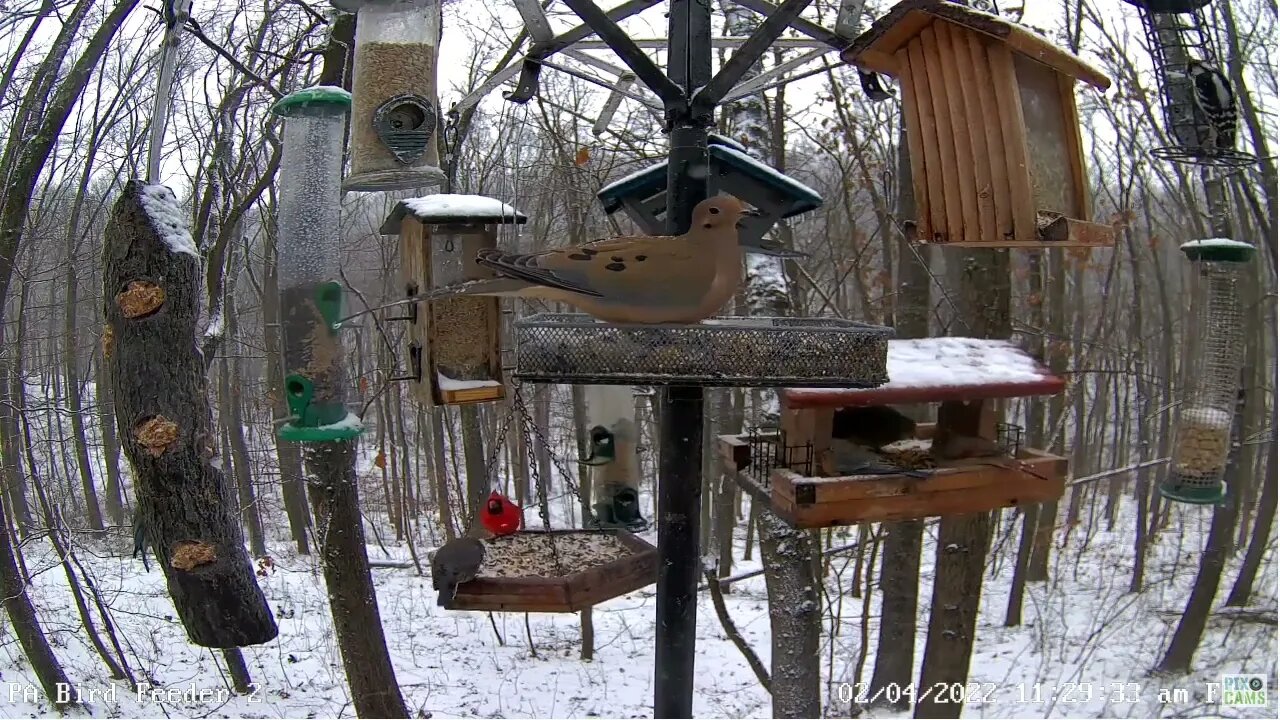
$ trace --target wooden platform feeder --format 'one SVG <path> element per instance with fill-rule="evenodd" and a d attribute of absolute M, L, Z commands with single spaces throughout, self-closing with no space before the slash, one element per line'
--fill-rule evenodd
<path fill-rule="evenodd" d="M 498 297 L 466 296 L 409 304 L 408 363 L 416 397 L 425 404 L 460 404 L 491 401 L 504 397 L 500 340 L 500 310 Z M 494 277 L 491 271 L 473 262 L 479 249 L 496 247 L 498 224 L 525 224 L 527 217 L 507 204 L 493 198 L 471 195 L 440 194 L 400 201 L 380 229 L 383 235 L 399 234 L 404 297 L 469 280 Z"/>
<path fill-rule="evenodd" d="M 657 580 L 657 551 L 652 545 L 624 530 L 526 530 L 513 535 L 486 540 L 486 559 L 477 578 L 458 586 L 456 594 L 446 608 L 450 610 L 529 612 L 577 612 L 652 584 Z M 550 547 L 553 541 L 564 574 L 558 574 Z"/>
<path fill-rule="evenodd" d="M 1055 499 L 1063 494 L 1067 459 L 1019 446 L 989 456 L 933 461 L 929 470 L 843 476 L 836 472 L 831 449 L 834 414 L 838 408 L 939 403 L 938 422 L 917 425 L 916 439 L 930 441 L 936 436 L 976 438 L 1002 447 L 995 401 L 1008 398 L 1058 394 L 1065 383 L 1007 341 L 963 338 L 889 340 L 889 383 L 873 389 L 785 389 L 779 392 L 782 410 L 781 431 L 770 444 L 745 436 L 721 436 L 720 454 L 744 489 L 770 505 L 776 513 L 796 527 L 810 528 L 968 513 Z M 928 455 L 928 447 L 920 442 L 920 453 Z"/>
<path fill-rule="evenodd" d="M 907 0 L 896 5 L 842 52 L 843 61 L 900 79 L 918 220 L 905 229 L 919 242 L 968 247 L 1082 247 L 1115 245 L 1112 226 L 1090 222 L 1091 203 L 1074 88 L 1078 80 L 1104 91 L 1111 86 L 1107 76 L 1024 27 L 946 0 Z"/>

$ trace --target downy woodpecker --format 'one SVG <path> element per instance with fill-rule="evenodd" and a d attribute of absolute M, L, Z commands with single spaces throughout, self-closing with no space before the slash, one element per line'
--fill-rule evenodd
<path fill-rule="evenodd" d="M 1202 138 L 1202 148 L 1213 150 L 1233 150 L 1235 145 L 1238 119 L 1234 93 L 1229 81 L 1221 71 L 1199 60 L 1191 60 L 1187 67 L 1187 73 L 1192 82 L 1197 124 L 1207 128 L 1207 135 Z"/>

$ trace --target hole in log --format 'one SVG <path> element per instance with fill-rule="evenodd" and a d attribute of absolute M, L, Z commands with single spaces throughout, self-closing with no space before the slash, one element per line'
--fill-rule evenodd
<path fill-rule="evenodd" d="M 189 571 L 198 566 L 214 562 L 217 558 L 214 546 L 205 542 L 184 540 L 174 544 L 171 556 L 170 563 L 172 567 L 185 571 Z"/>
<path fill-rule="evenodd" d="M 113 327 L 108 323 L 105 324 L 101 340 L 104 359 L 110 359 L 114 348 L 115 339 Z"/>
<path fill-rule="evenodd" d="M 160 415 L 144 420 L 135 427 L 135 438 L 153 457 L 160 457 L 178 437 L 178 424 Z"/>
<path fill-rule="evenodd" d="M 134 319 L 146 317 L 155 313 L 163 304 L 165 300 L 165 293 L 162 287 L 148 281 L 135 280 L 130 282 L 125 290 L 116 295 L 115 299 L 125 318 Z"/>

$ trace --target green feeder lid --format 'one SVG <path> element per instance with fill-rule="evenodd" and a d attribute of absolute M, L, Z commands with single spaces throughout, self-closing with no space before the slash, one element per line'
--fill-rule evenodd
<path fill-rule="evenodd" d="M 277 101 L 271 108 L 272 113 L 286 117 L 302 115 L 308 110 L 331 110 L 335 112 L 346 112 L 351 106 L 351 94 L 340 87 L 334 86 L 322 85 L 302 89 L 294 92 Z"/>
<path fill-rule="evenodd" d="M 355 415 L 349 415 L 347 419 L 333 425 L 312 427 L 303 427 L 287 423 L 281 426 L 278 432 L 279 439 L 291 442 L 330 442 L 350 439 L 362 434 L 364 429 L 358 418 L 351 422 Z"/>
<path fill-rule="evenodd" d="M 1185 485 L 1180 483 L 1169 482 L 1159 484 L 1159 491 L 1162 496 L 1173 501 L 1190 504 L 1205 505 L 1220 504 L 1226 499 L 1225 483 L 1220 482 L 1209 487 Z"/>
<path fill-rule="evenodd" d="M 1182 244 L 1180 248 L 1190 261 L 1229 262 L 1247 262 L 1251 260 L 1256 248 L 1251 244 L 1224 238 L 1211 238 L 1192 241 Z"/>

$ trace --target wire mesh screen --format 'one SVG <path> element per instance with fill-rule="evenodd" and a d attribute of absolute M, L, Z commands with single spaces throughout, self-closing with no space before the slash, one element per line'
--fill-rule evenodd
<path fill-rule="evenodd" d="M 1195 99 L 1195 86 L 1190 71 L 1190 62 L 1197 61 L 1210 68 L 1221 68 L 1210 26 L 1202 10 L 1183 8 L 1184 12 L 1160 12 L 1144 9 L 1140 11 L 1156 74 L 1167 133 L 1173 144 L 1153 149 L 1152 154 L 1160 159 L 1193 164 L 1228 166 L 1246 166 L 1256 161 L 1253 156 L 1235 149 L 1235 132 L 1228 137 L 1215 128 L 1214 119 L 1201 109 Z M 1128 0 L 1132 4 L 1141 5 L 1148 4 Z"/>
<path fill-rule="evenodd" d="M 796 445 L 788 444 L 785 432 L 776 427 L 764 427 L 751 430 L 746 436 L 750 451 L 751 462 L 748 472 L 758 485 L 764 488 L 768 487 L 772 471 L 777 468 L 788 468 L 806 477 L 813 475 L 813 464 L 814 450 L 812 442 Z"/>
<path fill-rule="evenodd" d="M 1175 497 L 1218 492 L 1230 447 L 1231 431 L 1244 355 L 1240 291 L 1248 265 L 1243 262 L 1193 262 L 1196 275 L 1192 285 L 1193 306 L 1183 362 L 1187 372 L 1173 448 L 1173 457 L 1165 489 Z"/>
<path fill-rule="evenodd" d="M 690 385 L 756 387 L 876 387 L 888 381 L 886 366 L 888 345 L 893 329 L 831 318 L 724 317 L 693 325 L 621 325 L 598 322 L 586 314 L 544 313 L 516 320 L 516 378 L 536 382 L 588 384 Z"/>
<path fill-rule="evenodd" d="M 997 424 L 997 445 L 1005 455 L 1016 458 L 1022 450 L 1025 430 L 1023 426 L 1011 423 L 1001 422 Z"/>

